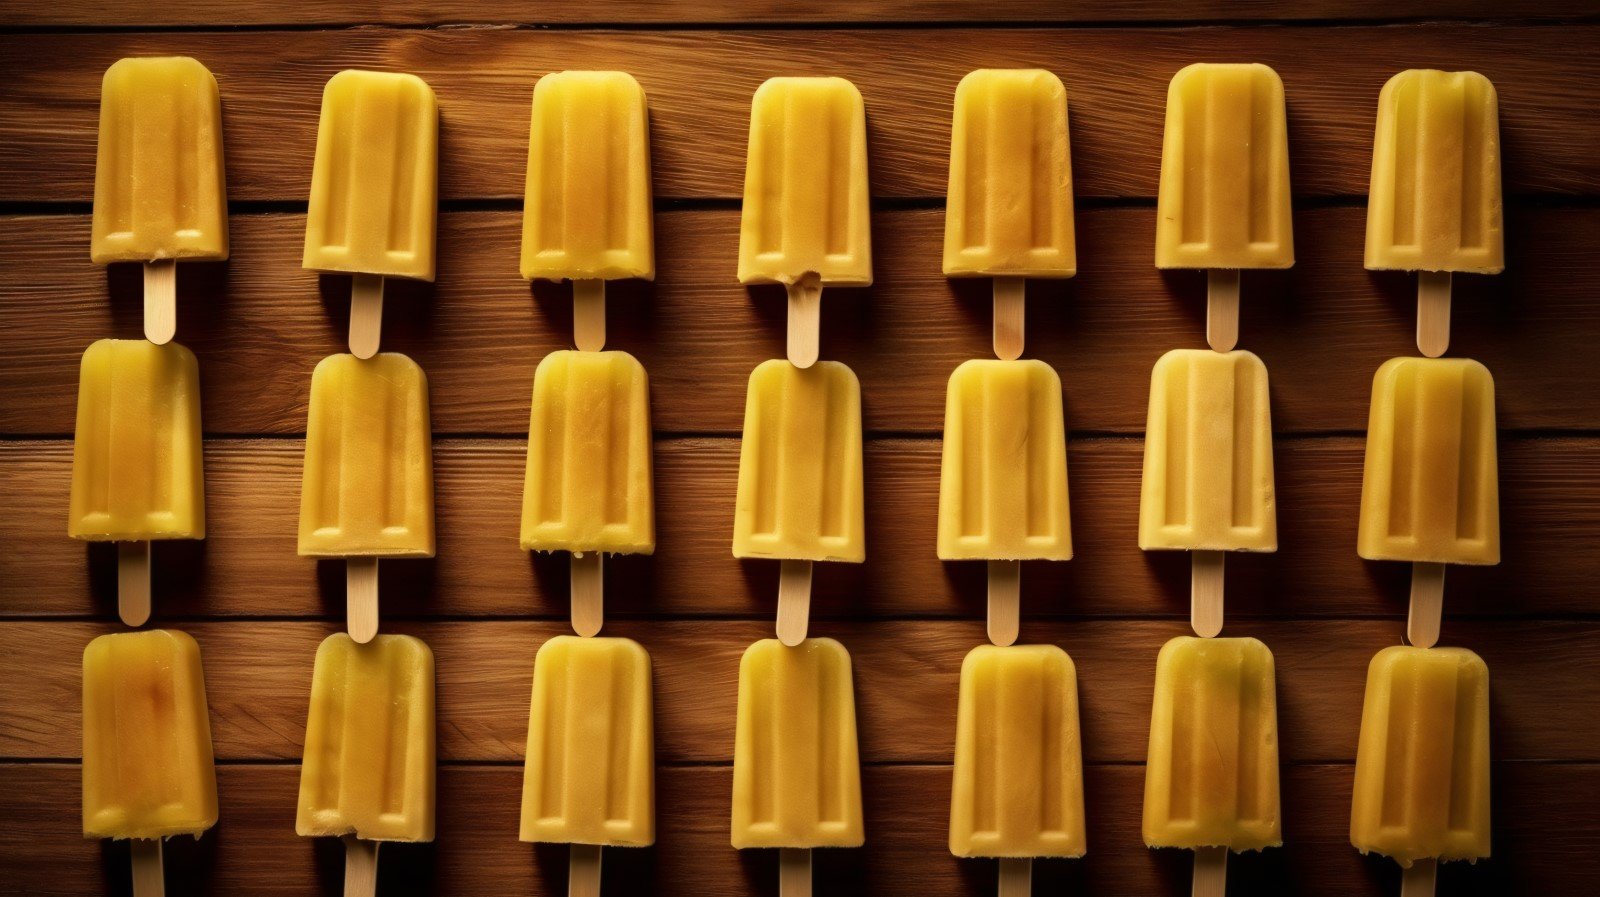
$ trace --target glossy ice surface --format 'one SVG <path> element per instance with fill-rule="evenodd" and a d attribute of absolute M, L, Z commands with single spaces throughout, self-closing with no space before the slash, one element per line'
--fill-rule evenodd
<path fill-rule="evenodd" d="M 971 651 L 962 664 L 950 828 L 950 852 L 962 857 L 1078 857 L 1086 852 L 1077 684 L 1074 664 L 1066 653 L 1054 645 L 982 646 Z"/>
<path fill-rule="evenodd" d="M 435 758 L 434 661 L 429 647 L 414 636 L 378 635 L 368 644 L 358 644 L 342 631 L 324 639 L 316 655 L 295 829 L 300 836 L 335 836 L 353 834 L 362 839 L 380 841 L 432 841 L 434 834 Z"/>

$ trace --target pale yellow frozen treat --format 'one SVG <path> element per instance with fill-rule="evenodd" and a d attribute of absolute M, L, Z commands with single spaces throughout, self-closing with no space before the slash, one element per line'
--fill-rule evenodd
<path fill-rule="evenodd" d="M 1380 93 L 1370 186 L 1365 257 L 1366 268 L 1483 273 L 1499 273 L 1504 267 L 1501 173 L 1497 95 L 1491 82 L 1479 73 L 1408 70 L 1391 77 Z"/>
<path fill-rule="evenodd" d="M 938 523 L 938 556 L 945 560 L 976 559 L 1007 560 L 1041 559 L 1067 560 L 1072 557 L 1068 495 L 1066 440 L 1059 375 L 1047 364 L 1038 360 L 970 360 L 959 366 L 950 378 L 947 395 Z"/>
<path fill-rule="evenodd" d="M 1500 558 L 1497 450 L 1493 377 L 1483 365 L 1470 359 L 1401 357 L 1386 362 L 1375 374 L 1367 440 L 1358 541 L 1359 556 L 1367 559 L 1480 565 L 1497 564 Z"/>
<path fill-rule="evenodd" d="M 842 644 L 832 639 L 810 638 L 791 648 L 772 638 L 756 642 L 745 653 L 740 666 L 733 787 L 732 844 L 735 848 L 804 848 L 861 846 L 864 842 L 851 659 Z"/>
<path fill-rule="evenodd" d="M 101 635 L 89 643 L 83 655 L 83 830 L 85 838 L 154 839 L 184 834 L 198 836 L 217 822 L 218 808 L 211 736 L 199 647 L 191 636 L 178 631 L 152 630 Z"/>
<path fill-rule="evenodd" d="M 1156 363 L 1152 376 L 1141 491 L 1139 545 L 1144 550 L 1276 551 L 1276 510 L 1267 370 L 1257 355 L 1240 349 L 1224 353 L 1202 349 L 1169 351 Z"/>
<path fill-rule="evenodd" d="M 211 72 L 197 60 L 182 56 L 120 59 L 106 71 L 102 85 L 90 256 L 95 264 L 174 259 L 227 259 L 229 251 L 219 88 Z"/>
<path fill-rule="evenodd" d="M 537 367 L 534 383 L 520 543 L 524 550 L 650 554 L 655 548 L 647 374 L 635 357 L 620 351 L 591 352 L 562 350 L 550 354 Z"/>
<path fill-rule="evenodd" d="M 399 353 L 381 353 L 366 361 L 347 354 L 329 356 L 318 364 L 312 379 L 299 530 L 299 555 L 322 557 L 432 557 L 435 551 L 432 461 L 426 374 L 413 360 Z"/>
<path fill-rule="evenodd" d="M 543 76 L 534 88 L 521 249 L 521 275 L 530 280 L 653 278 L 655 272 L 647 109 L 644 91 L 629 73 L 610 71 L 562 71 Z"/>
<path fill-rule="evenodd" d="M 781 358 L 762 363 L 751 375 L 748 388 L 736 501 L 733 549 L 734 557 L 861 562 L 865 557 L 860 388 L 855 374 L 840 362 L 824 361 L 804 370 Z"/>
<path fill-rule="evenodd" d="M 1273 656 L 1263 643 L 1253 638 L 1198 638 L 1184 636 L 1167 642 L 1158 659 L 1146 778 L 1143 831 L 1147 846 L 1184 848 L 1225 847 L 1235 851 L 1257 850 L 1282 844 L 1279 804 L 1278 736 Z"/>
<path fill-rule="evenodd" d="M 434 838 L 435 760 L 434 663 L 431 649 L 417 637 L 378 634 L 369 644 L 358 644 L 342 631 L 324 639 L 316 655 L 300 785 L 296 831 L 301 836 L 351 836 L 370 841 L 430 841 Z"/>
<path fill-rule="evenodd" d="M 1294 263 L 1286 113 L 1283 83 L 1274 70 L 1262 64 L 1193 64 L 1179 71 L 1171 81 L 1168 94 L 1157 215 L 1156 267 L 1161 268 L 1216 269 L 1288 268 Z"/>
<path fill-rule="evenodd" d="M 198 367 L 194 354 L 176 342 L 158 346 L 145 340 L 106 340 L 95 341 L 85 352 L 81 362 L 68 528 L 71 537 L 93 541 L 139 541 L 204 538 L 205 525 Z"/>
<path fill-rule="evenodd" d="M 1016 276 L 1038 278 L 1066 278 L 1076 274 L 1075 242 L 1066 91 L 1057 75 L 1042 69 L 982 69 L 967 74 L 958 85 L 955 97 L 942 271 L 948 276 Z"/>
<path fill-rule="evenodd" d="M 566 635 L 553 637 L 540 648 L 536 656 L 523 789 L 520 836 L 523 841 L 589 844 L 610 847 L 644 847 L 654 843 L 654 769 L 651 667 L 649 655 L 637 642 L 623 638 L 582 638 Z"/>
<path fill-rule="evenodd" d="M 1054 645 L 982 646 L 971 651 L 962 664 L 950 826 L 950 852 L 960 857 L 1079 857 L 1086 851 L 1077 684 L 1074 664 L 1066 653 Z"/>
<path fill-rule="evenodd" d="M 1418 859 L 1473 860 L 1490 856 L 1489 680 L 1487 667 L 1480 657 L 1467 649 L 1394 646 L 1377 653 L 1369 669 L 1356 764 L 1350 840 L 1359 851 L 1387 854 L 1408 867 Z"/>
<path fill-rule="evenodd" d="M 414 75 L 346 69 L 328 81 L 323 96 L 306 227 L 303 268 L 321 271 L 370 274 L 430 281 L 434 279 L 437 184 L 438 108 L 433 90 Z"/>
<path fill-rule="evenodd" d="M 855 86 L 845 79 L 784 77 L 767 80 L 756 92 L 752 106 L 739 250 L 738 278 L 741 283 L 795 283 L 807 274 L 817 275 L 823 285 L 870 285 L 872 281 L 865 114 L 863 99 Z"/>

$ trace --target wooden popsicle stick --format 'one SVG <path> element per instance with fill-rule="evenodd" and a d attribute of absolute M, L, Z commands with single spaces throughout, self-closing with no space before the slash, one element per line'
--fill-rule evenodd
<path fill-rule="evenodd" d="M 1410 867 L 1402 869 L 1401 897 L 1434 897 L 1436 886 L 1437 860 L 1429 858 L 1416 860 Z"/>
<path fill-rule="evenodd" d="M 993 284 L 993 350 L 1000 360 L 1016 360 L 1023 354 L 1025 339 L 1025 279 L 1020 277 L 995 277 Z"/>
<path fill-rule="evenodd" d="M 1020 624 L 1020 560 L 989 560 L 988 567 L 987 635 L 992 643 L 999 646 L 1009 646 L 1015 643 L 1018 637 Z"/>
<path fill-rule="evenodd" d="M 1198 550 L 1192 552 L 1191 611 L 1191 626 L 1195 633 L 1202 638 L 1212 638 L 1217 636 L 1223 627 L 1224 615 L 1224 578 L 1225 552 Z"/>
<path fill-rule="evenodd" d="M 1209 269 L 1207 273 L 1207 343 L 1216 352 L 1230 352 L 1237 345 L 1240 302 L 1240 271 L 1236 269 Z"/>
<path fill-rule="evenodd" d="M 822 288 L 819 275 L 812 273 L 802 276 L 797 282 L 788 285 L 787 359 L 799 368 L 810 368 L 819 358 L 820 330 L 820 303 Z"/>
<path fill-rule="evenodd" d="M 144 333 L 147 340 L 158 345 L 165 345 L 174 339 L 176 323 L 176 259 L 163 259 L 144 263 Z"/>
<path fill-rule="evenodd" d="M 606 340 L 605 293 L 605 281 L 596 279 L 573 280 L 573 315 L 574 343 L 579 350 L 597 352 L 603 350 Z"/>
<path fill-rule="evenodd" d="M 779 848 L 779 869 L 780 897 L 810 897 L 812 890 L 812 873 L 811 850 L 804 848 Z"/>
<path fill-rule="evenodd" d="M 1450 339 L 1450 310 L 1453 274 L 1447 271 L 1443 272 L 1419 271 L 1418 276 L 1418 290 L 1417 345 L 1422 354 L 1430 358 L 1442 356 L 1447 351 Z"/>
<path fill-rule="evenodd" d="M 140 627 L 149 620 L 151 609 L 151 543 L 147 541 L 118 542 L 118 604 L 119 616 L 123 623 L 131 627 Z"/>
<path fill-rule="evenodd" d="M 369 359 L 380 351 L 384 279 L 381 275 L 357 274 L 353 275 L 350 321 L 348 344 L 352 354 L 361 359 Z"/>
<path fill-rule="evenodd" d="M 1203 847 L 1195 850 L 1192 883 L 1192 897 L 1226 897 L 1226 867 L 1228 856 L 1228 849 L 1224 847 Z"/>
<path fill-rule="evenodd" d="M 794 647 L 804 641 L 807 636 L 812 583 L 812 561 L 783 559 L 781 563 L 780 570 L 776 632 L 779 639 L 785 646 Z M 806 865 L 809 871 L 809 858 Z"/>
<path fill-rule="evenodd" d="M 1419 562 L 1413 564 L 1407 628 L 1407 640 L 1415 647 L 1430 648 L 1437 644 L 1441 627 L 1442 606 L 1445 571 L 1444 564 Z"/>
<path fill-rule="evenodd" d="M 568 897 L 599 897 L 601 890 L 601 871 L 602 847 L 598 845 L 571 844 L 569 854 L 569 870 Z"/>
<path fill-rule="evenodd" d="M 342 837 L 346 847 L 344 897 L 374 897 L 376 889 L 378 868 L 378 856 L 381 842 L 363 840 L 353 836 Z"/>
<path fill-rule="evenodd" d="M 379 559 L 375 557 L 352 557 L 347 559 L 347 630 L 354 641 L 363 644 L 370 642 L 376 635 L 379 629 L 378 595 L 378 573 Z"/>
<path fill-rule="evenodd" d="M 164 897 L 164 877 L 162 839 L 130 839 L 130 846 L 132 873 L 132 892 L 135 897 Z"/>
<path fill-rule="evenodd" d="M 999 862 L 998 883 L 998 897 L 1031 897 L 1031 876 L 1032 860 L 1028 858 L 1001 858 Z"/>
<path fill-rule="evenodd" d="M 604 621 L 603 598 L 603 555 L 598 551 L 571 553 L 570 568 L 570 619 L 574 632 L 583 637 L 592 637 L 600 632 Z"/>

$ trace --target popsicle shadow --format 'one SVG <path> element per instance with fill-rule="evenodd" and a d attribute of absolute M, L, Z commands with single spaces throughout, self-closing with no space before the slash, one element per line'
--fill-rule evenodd
<path fill-rule="evenodd" d="M 177 265 L 177 322 L 176 341 L 194 340 L 197 335 L 227 333 L 231 311 L 226 301 L 229 270 L 228 261 L 183 261 Z M 144 297 L 143 264 L 135 262 L 118 262 L 105 267 L 106 286 L 113 325 L 108 337 L 133 339 L 143 335 Z"/>
<path fill-rule="evenodd" d="M 401 278 L 384 278 L 381 351 L 399 351 L 411 354 L 418 345 L 427 345 L 433 324 L 435 283 Z M 318 293 L 325 312 L 327 339 L 343 353 L 347 344 L 351 308 L 352 274 L 323 272 L 318 274 Z"/>
<path fill-rule="evenodd" d="M 387 616 L 414 616 L 429 612 L 436 573 L 436 558 L 384 558 L 379 565 L 379 607 L 380 621 Z M 344 621 L 346 612 L 346 561 L 340 558 L 318 558 L 316 574 L 319 595 L 327 615 L 335 620 Z"/>

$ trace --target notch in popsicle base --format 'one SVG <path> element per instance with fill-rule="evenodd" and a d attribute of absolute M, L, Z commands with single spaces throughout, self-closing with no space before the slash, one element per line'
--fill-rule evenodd
<path fill-rule="evenodd" d="M 779 848 L 779 897 L 810 897 L 812 890 L 812 858 L 810 849 L 802 848 Z"/>
<path fill-rule="evenodd" d="M 598 845 L 580 844 L 570 844 L 569 863 L 568 897 L 599 897 L 601 890 L 601 875 L 602 847 Z"/>
<path fill-rule="evenodd" d="M 1448 348 L 1450 340 L 1452 273 L 1448 271 L 1418 271 L 1418 308 L 1416 341 L 1419 349 L 1424 356 L 1434 358 L 1444 355 Z"/>
<path fill-rule="evenodd" d="M 781 561 L 780 569 L 776 634 L 781 642 L 788 647 L 797 646 L 807 638 L 813 567 L 812 561 L 786 559 Z"/>
<path fill-rule="evenodd" d="M 1225 847 L 1202 847 L 1195 850 L 1192 881 L 1192 897 L 1226 897 L 1226 868 L 1229 850 Z"/>
<path fill-rule="evenodd" d="M 1196 550 L 1191 553 L 1191 627 L 1200 638 L 1214 638 L 1221 632 L 1224 620 L 1224 594 L 1225 552 L 1219 551 Z"/>
<path fill-rule="evenodd" d="M 597 352 L 603 350 L 606 340 L 605 280 L 596 279 L 573 280 L 573 313 L 574 345 L 581 351 Z"/>
<path fill-rule="evenodd" d="M 1020 277 L 995 277 L 993 283 L 993 349 L 998 359 L 1010 361 L 1020 358 L 1023 352 L 1025 343 L 1025 279 Z"/>
<path fill-rule="evenodd" d="M 176 259 L 162 259 L 144 263 L 144 333 L 147 340 L 157 345 L 165 345 L 174 339 L 176 322 Z"/>
<path fill-rule="evenodd" d="M 1228 352 L 1234 349 L 1237 343 L 1240 301 L 1240 271 L 1236 269 L 1209 269 L 1207 273 L 1207 343 L 1216 352 Z"/>
<path fill-rule="evenodd" d="M 132 871 L 132 892 L 135 897 L 164 897 L 164 874 L 162 838 L 152 839 L 133 839 L 129 840 Z"/>
<path fill-rule="evenodd" d="M 118 542 L 118 607 L 119 617 L 125 625 L 132 627 L 142 626 L 149 620 L 151 609 L 151 543 L 147 541 Z"/>
<path fill-rule="evenodd" d="M 787 332 L 787 358 L 794 366 L 805 369 L 815 364 L 819 356 L 820 334 L 820 304 L 822 285 L 818 274 L 808 273 L 792 284 L 787 285 L 788 309 Z"/>
<path fill-rule="evenodd" d="M 381 842 L 362 840 L 350 834 L 342 838 L 346 847 L 344 897 L 374 897 L 376 889 L 378 865 L 378 856 Z"/>
<path fill-rule="evenodd" d="M 593 637 L 601 631 L 604 619 L 603 600 L 603 557 L 600 551 L 572 552 L 570 563 L 570 618 L 573 629 L 580 637 Z"/>
<path fill-rule="evenodd" d="M 353 275 L 352 286 L 350 322 L 348 343 L 352 354 L 363 360 L 372 358 L 379 350 L 381 338 L 384 280 L 382 275 L 358 274 Z"/>
<path fill-rule="evenodd" d="M 987 634 L 992 644 L 1003 647 L 1012 645 L 1018 640 L 1020 624 L 1020 560 L 989 560 L 987 569 L 988 583 Z"/>
<path fill-rule="evenodd" d="M 1419 562 L 1413 564 L 1407 627 L 1407 640 L 1413 647 L 1430 648 L 1437 644 L 1441 628 L 1442 604 L 1445 573 L 1445 564 Z"/>
<path fill-rule="evenodd" d="M 347 559 L 347 630 L 354 641 L 361 644 L 371 642 L 378 632 L 379 625 L 378 604 L 378 575 L 379 559 L 375 557 L 352 557 Z"/>

